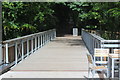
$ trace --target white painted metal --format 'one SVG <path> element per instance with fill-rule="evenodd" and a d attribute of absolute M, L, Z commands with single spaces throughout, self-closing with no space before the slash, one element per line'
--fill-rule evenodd
<path fill-rule="evenodd" d="M 45 34 L 43 34 L 43 45 L 45 45 Z"/>
<path fill-rule="evenodd" d="M 31 38 L 31 53 L 33 53 L 33 38 Z"/>
<path fill-rule="evenodd" d="M 115 62 L 116 60 L 120 60 L 120 58 L 112 58 L 110 57 L 108 59 L 109 62 L 108 62 L 108 72 L 109 74 L 107 75 L 109 77 L 111 76 L 112 78 L 115 78 L 115 69 L 114 69 L 115 68 Z M 120 70 L 118 69 L 118 70 Z M 111 73 L 112 73 L 112 74 Z M 120 74 L 119 75 L 120 75 Z M 119 77 L 120 77 L 120 76 Z"/>
<path fill-rule="evenodd" d="M 16 41 L 15 48 L 15 64 L 17 64 L 18 60 L 18 48 L 17 43 Z"/>
<path fill-rule="evenodd" d="M 2 55 L 3 57 L 2 52 L 2 44 L 0 42 L 0 66 L 3 62 L 2 61 Z"/>
<path fill-rule="evenodd" d="M 37 36 L 35 36 L 35 50 L 37 50 Z"/>
<path fill-rule="evenodd" d="M 114 78 L 114 59 L 112 59 L 112 78 Z"/>
<path fill-rule="evenodd" d="M 38 36 L 38 48 L 40 48 L 40 36 Z"/>
<path fill-rule="evenodd" d="M 22 40 L 22 61 L 24 58 L 24 44 Z"/>
<path fill-rule="evenodd" d="M 46 34 L 46 43 L 49 42 L 49 35 L 48 37 L 49 34 L 50 33 Z"/>
<path fill-rule="evenodd" d="M 27 57 L 29 54 L 29 38 L 27 41 Z"/>
<path fill-rule="evenodd" d="M 43 44 L 42 45 L 43 41 L 42 42 L 43 39 L 41 34 L 40 38 L 41 36 L 41 48 Z"/>
<path fill-rule="evenodd" d="M 82 30 L 82 38 L 84 41 L 86 45 L 86 46 L 91 54 L 95 53 L 94 52 L 94 48 L 111 48 L 109 49 L 114 48 L 120 48 L 120 40 L 106 40 L 95 34 L 90 33 L 86 31 L 83 29 Z"/>
<path fill-rule="evenodd" d="M 47 34 L 45 32 L 45 45 L 47 41 Z"/>
<path fill-rule="evenodd" d="M 36 50 L 44 45 L 46 45 L 44 44 L 50 41 L 50 37 L 53 37 L 54 40 L 56 34 L 56 30 L 54 29 L 53 29 L 51 30 L 46 31 L 33 34 L 25 36 L 22 37 L 9 40 L 3 41 L 3 45 L 1 45 L 0 44 L 0 48 L 1 46 L 0 51 L 2 51 L 1 48 L 2 50 L 2 46 L 5 47 L 5 60 L 4 59 L 3 61 L 5 61 L 4 63 L 5 63 L 14 64 L 12 63 L 16 64 L 19 63 L 17 62 L 22 60 L 29 55 L 31 54 L 29 53 L 32 53 L 36 51 Z M 9 60 L 9 50 L 11 47 L 15 47 L 15 52 L 13 51 L 15 55 L 15 57 L 13 58 L 16 60 L 10 63 Z M 1 57 L 2 57 L 0 53 L 0 64 L 1 62 L 2 64 L 2 59 Z M 27 47 L 27 52 L 25 51 L 25 47 Z M 19 58 L 18 56 L 18 52 L 21 56 Z M 19 46 L 20 44 L 21 46 L 22 47 Z M 35 49 L 34 47 L 35 44 Z"/>
<path fill-rule="evenodd" d="M 8 43 L 6 43 L 6 63 L 9 63 L 8 51 Z"/>

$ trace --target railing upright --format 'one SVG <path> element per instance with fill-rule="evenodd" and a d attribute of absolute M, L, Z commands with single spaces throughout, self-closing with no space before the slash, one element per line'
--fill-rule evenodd
<path fill-rule="evenodd" d="M 7 57 L 5 57 L 7 65 L 9 62 L 8 51 L 8 44 L 7 42 L 5 46 L 6 48 L 6 52 L 5 56 Z"/>
<path fill-rule="evenodd" d="M 24 44 L 22 40 L 22 61 L 24 58 Z"/>
<path fill-rule="evenodd" d="M 22 37 L 9 40 L 3 41 L 3 56 L 4 54 L 3 59 L 3 64 L 11 64 L 15 65 L 13 64 L 18 64 L 19 61 L 23 60 L 27 57 L 32 53 L 33 53 L 38 49 L 40 48 L 51 40 L 51 38 L 54 39 L 56 34 L 56 30 L 54 29 L 46 31 L 33 34 L 25 36 Z"/>
<path fill-rule="evenodd" d="M 42 35 L 40 35 L 41 38 L 41 48 L 43 44 L 42 43 L 43 43 L 42 39 L 43 41 Z"/>
<path fill-rule="evenodd" d="M 29 54 L 29 38 L 27 41 L 27 57 Z"/>
<path fill-rule="evenodd" d="M 17 41 L 15 44 L 15 64 L 17 64 L 18 57 L 17 48 Z"/>
<path fill-rule="evenodd" d="M 94 54 L 94 48 L 110 48 L 108 49 L 120 48 L 120 40 L 106 40 L 103 38 L 102 38 L 99 36 L 95 34 L 87 32 L 86 30 L 82 29 L 82 38 L 85 43 L 86 46 L 91 54 Z"/>

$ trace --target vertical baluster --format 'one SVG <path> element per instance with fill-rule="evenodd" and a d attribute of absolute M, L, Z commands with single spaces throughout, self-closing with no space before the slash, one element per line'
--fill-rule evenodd
<path fill-rule="evenodd" d="M 41 36 L 41 48 L 43 44 L 43 40 L 42 42 L 43 39 L 41 34 L 40 38 Z"/>
<path fill-rule="evenodd" d="M 51 37 L 50 33 L 51 35 L 50 31 L 48 35 L 49 41 L 50 43 L 50 35 Z"/>
<path fill-rule="evenodd" d="M 51 31 L 50 33 L 50 42 L 51 40 Z"/>
<path fill-rule="evenodd" d="M 27 41 L 27 57 L 29 54 L 29 38 Z"/>
<path fill-rule="evenodd" d="M 48 33 L 46 31 L 46 44 L 48 41 Z"/>
<path fill-rule="evenodd" d="M 3 59 L 2 47 L 2 44 L 0 42 L 0 65 L 4 62 L 2 61 Z"/>
<path fill-rule="evenodd" d="M 42 47 L 44 44 L 44 33 L 42 36 Z"/>
<path fill-rule="evenodd" d="M 50 31 L 48 34 L 49 42 L 50 40 Z"/>
<path fill-rule="evenodd" d="M 45 31 L 45 45 L 47 41 L 47 37 L 46 39 L 47 35 Z"/>
<path fill-rule="evenodd" d="M 43 46 L 45 43 L 45 34 L 43 34 Z"/>
<path fill-rule="evenodd" d="M 33 38 L 31 38 L 31 53 L 33 53 Z"/>
<path fill-rule="evenodd" d="M 49 31 L 48 36 L 49 41 L 47 42 L 50 42 L 50 33 Z"/>
<path fill-rule="evenodd" d="M 6 63 L 9 63 L 9 59 L 8 52 L 8 43 L 6 43 Z"/>
<path fill-rule="evenodd" d="M 35 52 L 37 49 L 37 36 L 35 36 Z"/>
<path fill-rule="evenodd" d="M 52 31 L 51 33 L 51 41 L 52 39 Z"/>
<path fill-rule="evenodd" d="M 51 41 L 53 38 L 53 33 L 51 31 Z"/>
<path fill-rule="evenodd" d="M 40 48 L 40 34 L 38 37 L 38 48 Z"/>
<path fill-rule="evenodd" d="M 46 44 L 48 41 L 48 31 L 46 34 Z"/>
<path fill-rule="evenodd" d="M 55 35 L 54 38 L 56 38 L 56 30 L 54 31 Z"/>
<path fill-rule="evenodd" d="M 22 40 L 22 61 L 24 58 L 24 42 Z"/>
<path fill-rule="evenodd" d="M 18 50 L 17 46 L 18 48 L 17 43 L 16 41 L 15 46 L 15 64 L 17 64 L 18 60 L 18 51 L 17 48 Z"/>
<path fill-rule="evenodd" d="M 54 39 L 54 32 L 52 32 L 52 39 Z"/>
<path fill-rule="evenodd" d="M 49 33 L 47 33 L 47 42 L 49 42 Z"/>
<path fill-rule="evenodd" d="M 45 44 L 47 41 L 47 33 L 45 33 Z"/>
<path fill-rule="evenodd" d="M 46 40 L 46 44 L 48 40 L 47 37 L 48 35 L 46 31 L 46 38 L 45 36 Z"/>

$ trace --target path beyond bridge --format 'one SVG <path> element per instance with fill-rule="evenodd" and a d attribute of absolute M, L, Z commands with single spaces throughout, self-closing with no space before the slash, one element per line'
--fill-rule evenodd
<path fill-rule="evenodd" d="M 86 53 L 88 53 L 88 51 L 85 46 L 80 36 L 75 37 L 71 36 L 67 36 L 63 37 L 58 37 L 53 40 L 45 45 L 45 46 L 41 48 L 34 53 L 32 54 L 28 57 L 15 66 L 9 71 L 1 76 L 4 78 L 83 78 L 88 75 L 88 63 Z"/>

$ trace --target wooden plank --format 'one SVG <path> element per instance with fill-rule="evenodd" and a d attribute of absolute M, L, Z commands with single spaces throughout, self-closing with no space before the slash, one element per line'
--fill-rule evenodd
<path fill-rule="evenodd" d="M 82 75 L 82 77 L 86 76 L 88 75 L 83 73 L 88 71 L 88 65 L 86 53 L 88 53 L 88 51 L 85 46 L 80 36 L 76 37 L 69 36 L 69 37 L 67 36 L 65 37 L 58 37 L 46 45 L 42 48 L 37 51 L 33 54 L 32 54 L 27 58 L 12 68 L 9 72 L 5 74 L 5 76 L 11 74 L 9 75 L 11 76 L 6 76 L 8 77 L 12 76 L 16 74 L 17 74 L 17 72 L 29 72 L 31 76 L 34 73 L 32 72 L 37 72 L 41 73 L 41 71 L 44 72 L 44 71 L 47 72 L 54 71 L 54 74 L 56 74 L 56 72 L 60 72 L 64 74 L 64 72 L 68 72 L 67 74 L 71 73 L 72 72 L 77 72 L 75 71 L 79 72 L 79 73 L 75 75 Z M 24 74 L 20 73 L 19 74 L 19 76 Z M 31 77 L 29 75 L 27 76 L 27 73 L 26 76 L 26 77 Z M 64 76 L 62 75 L 61 77 L 65 77 L 65 74 Z M 38 75 L 37 73 L 35 76 Z M 80 79 L 81 76 L 79 76 Z M 15 73 L 13 74 L 10 73 Z M 70 75 L 69 77 L 71 77 Z M 49 77 L 49 74 L 48 75 Z"/>

